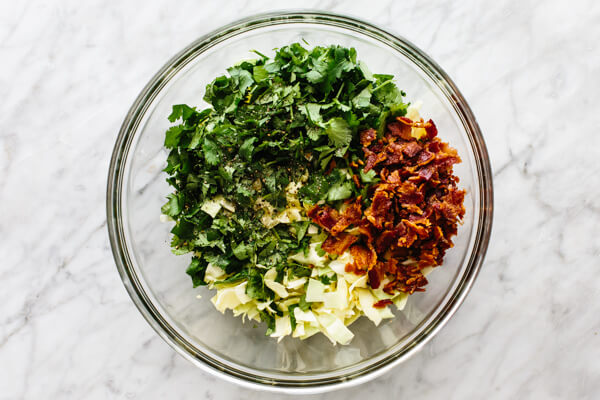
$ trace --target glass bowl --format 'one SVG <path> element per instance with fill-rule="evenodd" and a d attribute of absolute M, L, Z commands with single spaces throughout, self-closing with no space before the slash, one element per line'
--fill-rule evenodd
<path fill-rule="evenodd" d="M 435 62 L 409 42 L 362 21 L 343 16 L 313 12 L 291 12 L 259 15 L 231 24 L 197 40 L 174 57 L 155 75 L 142 91 L 126 116 L 115 145 L 110 166 L 107 191 L 107 212 L 109 236 L 115 260 L 126 289 L 141 313 L 158 334 L 178 352 L 196 365 L 229 380 L 248 386 L 291 392 L 317 392 L 359 383 L 375 377 L 406 359 L 435 335 L 461 304 L 474 281 L 487 249 L 492 221 L 492 180 L 487 152 L 481 133 L 468 105 L 454 84 Z M 239 60 L 254 56 L 249 51 L 255 49 L 268 54 L 275 48 L 304 39 L 312 46 L 336 44 L 356 48 L 358 55 L 374 72 L 393 74 L 410 101 L 422 100 L 421 115 L 434 120 L 443 139 L 456 147 L 464 162 L 454 167 L 462 188 L 466 189 L 466 215 L 455 241 L 455 247 L 448 251 L 443 264 L 431 273 L 426 292 L 410 296 L 406 309 L 377 327 L 362 317 L 350 327 L 355 337 L 349 346 L 333 346 L 321 333 L 303 341 L 288 337 L 280 342 L 264 335 L 265 328 L 218 312 L 209 301 L 212 294 L 204 288 L 194 289 L 185 271 L 190 256 L 173 256 L 169 245 L 171 224 L 159 222 L 160 208 L 170 190 L 165 180 L 166 151 L 163 147 L 164 133 L 169 125 L 167 118 L 173 104 L 185 103 L 202 107 L 207 106 L 202 100 L 205 85 Z"/>

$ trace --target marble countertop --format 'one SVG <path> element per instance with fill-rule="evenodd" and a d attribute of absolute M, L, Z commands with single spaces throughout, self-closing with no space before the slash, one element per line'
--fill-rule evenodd
<path fill-rule="evenodd" d="M 451 75 L 471 105 L 485 135 L 494 172 L 495 196 L 495 222 L 487 259 L 466 302 L 436 338 L 410 360 L 372 382 L 351 389 L 309 397 L 314 399 L 381 398 L 468 399 L 595 399 L 600 397 L 600 173 L 600 117 L 597 92 L 600 87 L 600 5 L 592 0 L 546 2 L 503 0 L 493 2 L 363 1 L 141 1 L 119 2 L 63 0 L 0 2 L 0 255 L 0 399 L 122 398 L 127 399 L 283 399 L 287 396 L 250 391 L 220 380 L 192 366 L 159 338 L 136 310 L 117 275 L 109 246 L 105 218 L 105 184 L 109 159 L 119 126 L 141 88 L 167 59 L 198 36 L 240 17 L 273 9 L 310 7 L 358 16 L 404 36 L 431 55 Z"/>

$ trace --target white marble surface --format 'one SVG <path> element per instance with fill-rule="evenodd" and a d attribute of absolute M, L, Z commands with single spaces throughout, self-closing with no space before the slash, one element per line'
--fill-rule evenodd
<path fill-rule="evenodd" d="M 597 101 L 600 84 L 600 3 L 591 0 L 567 1 L 380 1 L 201 1 L 140 1 L 132 2 L 31 0 L 0 3 L 0 233 L 0 399 L 118 398 L 131 399 L 283 399 L 287 396 L 248 391 L 201 372 L 175 353 L 150 328 L 131 303 L 115 269 L 108 243 L 105 219 L 105 184 L 110 153 L 122 119 L 141 88 L 167 59 L 198 36 L 242 16 L 278 8 L 314 7 L 359 16 L 407 37 L 435 58 L 456 82 L 472 106 L 485 135 L 495 174 L 495 220 L 492 240 L 484 266 L 468 299 L 442 332 L 416 356 L 379 379 L 352 389 L 310 397 L 316 399 L 370 398 L 529 399 L 595 399 L 600 397 L 600 177 L 600 120 Z"/>

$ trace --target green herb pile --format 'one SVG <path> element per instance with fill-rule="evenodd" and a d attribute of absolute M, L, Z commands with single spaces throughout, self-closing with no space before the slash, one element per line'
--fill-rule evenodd
<path fill-rule="evenodd" d="M 307 250 L 308 242 L 308 218 L 289 224 L 279 224 L 269 229 L 260 222 L 266 209 L 255 207 L 255 201 L 260 198 L 270 204 L 276 212 L 286 209 L 286 188 L 290 182 L 306 181 L 298 192 L 298 198 L 305 207 L 323 201 L 335 207 L 344 200 L 357 196 L 377 179 L 373 171 L 359 175 L 365 187 L 358 189 L 348 173 L 349 163 L 363 157 L 358 132 L 371 126 L 381 134 L 388 117 L 406 114 L 407 104 L 403 102 L 403 94 L 392 81 L 393 76 L 372 74 L 361 61 L 357 61 L 355 50 L 338 46 L 307 48 L 297 43 L 276 50 L 273 59 L 255 51 L 259 58 L 241 62 L 227 70 L 228 75 L 218 77 L 206 87 L 204 99 L 211 107 L 201 110 L 185 105 L 174 105 L 169 120 L 175 124 L 166 133 L 164 145 L 170 150 L 165 171 L 170 176 L 167 180 L 174 190 L 161 210 L 175 221 L 171 246 L 176 254 L 194 253 L 187 271 L 195 286 L 206 284 L 204 277 L 208 263 L 225 270 L 227 282 L 248 280 L 246 295 L 261 301 L 273 299 L 274 293 L 264 285 L 263 276 L 267 268 L 277 267 L 279 281 L 285 275 L 310 276 L 310 269 L 288 261 L 288 255 Z M 220 195 L 233 205 L 234 211 L 223 208 L 217 214 L 209 212 L 207 205 Z M 268 322 L 270 316 L 260 314 Z"/>

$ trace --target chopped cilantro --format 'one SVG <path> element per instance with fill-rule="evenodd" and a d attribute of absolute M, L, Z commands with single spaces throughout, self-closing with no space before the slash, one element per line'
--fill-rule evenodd
<path fill-rule="evenodd" d="M 295 316 L 294 310 L 300 306 L 298 304 L 294 304 L 288 307 L 288 311 L 290 319 L 291 326 L 292 332 L 296 329 L 297 323 Z"/>
<path fill-rule="evenodd" d="M 311 303 L 306 301 L 306 294 L 303 294 L 300 299 L 299 303 L 298 304 L 299 308 L 303 311 L 307 311 L 310 309 L 311 305 Z"/>

